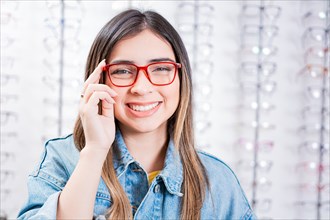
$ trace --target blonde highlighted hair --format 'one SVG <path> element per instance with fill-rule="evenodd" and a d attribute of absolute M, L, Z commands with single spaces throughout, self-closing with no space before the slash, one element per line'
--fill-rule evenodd
<path fill-rule="evenodd" d="M 87 60 L 85 74 L 85 79 L 87 79 L 92 71 L 93 71 L 101 60 L 108 58 L 114 45 L 123 38 L 136 35 L 146 29 L 150 30 L 170 43 L 176 57 L 176 61 L 182 64 L 179 74 L 180 80 L 180 99 L 178 107 L 176 111 L 168 122 L 168 134 L 173 138 L 174 144 L 179 153 L 183 166 L 183 179 L 182 190 L 183 196 L 181 202 L 181 219 L 200 219 L 203 203 L 208 185 L 208 180 L 205 169 L 198 156 L 194 146 L 193 124 L 192 103 L 192 87 L 191 70 L 187 53 L 183 43 L 180 37 L 176 31 L 168 21 L 156 12 L 148 11 L 143 13 L 137 10 L 127 10 L 117 15 L 104 26 L 98 34 L 90 50 Z M 112 146 L 109 151 L 107 158 L 103 166 L 102 177 L 108 188 L 112 199 L 112 204 L 107 213 L 108 219 L 133 219 L 132 212 L 132 208 L 124 190 L 117 179 L 112 160 L 113 150 L 116 146 Z M 83 149 L 85 145 L 85 136 L 80 118 L 78 117 L 74 130 L 74 140 L 76 145 L 79 150 Z"/>

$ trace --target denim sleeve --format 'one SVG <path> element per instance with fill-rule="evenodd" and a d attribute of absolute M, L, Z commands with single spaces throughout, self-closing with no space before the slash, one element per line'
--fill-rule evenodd
<path fill-rule="evenodd" d="M 28 193 L 29 193 L 27 202 L 21 210 L 18 215 L 18 219 L 38 219 L 43 220 L 50 219 L 54 220 L 56 217 L 58 199 L 61 191 L 48 182 L 39 177 L 30 176 L 28 182 Z"/>
<path fill-rule="evenodd" d="M 68 177 L 66 168 L 62 161 L 61 149 L 55 147 L 48 143 L 46 146 L 40 162 L 32 174 L 29 175 L 27 184 L 28 186 L 28 197 L 27 201 L 20 211 L 17 218 L 20 219 L 56 219 L 57 205 L 59 196 L 67 181 Z"/>

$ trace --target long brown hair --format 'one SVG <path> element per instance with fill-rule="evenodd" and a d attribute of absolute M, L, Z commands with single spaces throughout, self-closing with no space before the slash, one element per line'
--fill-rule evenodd
<path fill-rule="evenodd" d="M 180 37 L 176 31 L 168 21 L 156 12 L 148 11 L 142 13 L 137 10 L 127 10 L 117 15 L 104 26 L 98 34 L 90 50 L 87 60 L 85 75 L 85 79 L 89 78 L 90 73 L 94 70 L 100 61 L 109 57 L 112 49 L 116 43 L 125 37 L 133 36 L 147 29 L 160 36 L 170 43 L 176 57 L 176 61 L 182 64 L 179 75 L 180 79 L 180 99 L 178 107 L 173 116 L 169 119 L 168 126 L 168 134 L 173 138 L 174 144 L 179 152 L 183 167 L 183 183 L 182 187 L 183 197 L 181 203 L 181 219 L 199 219 L 201 215 L 201 210 L 205 196 L 206 188 L 208 185 L 208 180 L 205 169 L 198 156 L 194 146 L 193 122 L 192 105 L 192 85 L 191 70 L 187 53 L 183 43 Z M 113 167 L 112 158 L 114 146 L 112 146 L 108 153 L 107 158 L 103 166 L 102 177 L 108 188 L 112 199 L 112 204 L 107 214 L 110 219 L 133 219 L 130 203 L 124 191 L 117 178 Z M 74 140 L 78 149 L 82 150 L 85 145 L 85 140 L 83 128 L 79 116 L 74 127 Z"/>

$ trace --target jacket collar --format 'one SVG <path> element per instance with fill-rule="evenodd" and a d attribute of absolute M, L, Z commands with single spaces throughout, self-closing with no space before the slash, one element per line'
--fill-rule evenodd
<path fill-rule="evenodd" d="M 181 187 L 183 179 L 183 170 L 181 161 L 179 153 L 177 149 L 175 148 L 174 143 L 172 139 L 170 139 L 168 146 L 163 170 L 160 174 L 161 179 L 162 178 L 167 189 L 171 194 L 174 194 L 181 197 L 183 195 L 181 192 Z"/>
<path fill-rule="evenodd" d="M 167 149 L 165 160 L 164 167 L 160 174 L 157 178 L 159 182 L 161 177 L 163 181 L 165 186 L 169 193 L 179 196 L 183 195 L 181 192 L 181 187 L 183 179 L 183 173 L 181 160 L 178 152 L 174 145 L 173 141 L 174 140 L 170 139 Z M 116 144 L 114 147 L 113 162 L 114 167 L 117 177 L 121 176 L 127 169 L 130 164 L 134 162 L 138 164 L 131 155 L 128 150 L 124 141 L 121 133 L 119 129 L 117 129 L 116 134 L 115 140 Z"/>

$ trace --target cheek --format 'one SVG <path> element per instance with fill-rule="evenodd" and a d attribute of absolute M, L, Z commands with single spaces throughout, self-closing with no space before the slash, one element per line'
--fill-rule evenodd
<path fill-rule="evenodd" d="M 114 115 L 115 119 L 118 119 L 119 120 L 123 118 L 125 114 L 125 105 L 123 104 L 121 99 L 117 98 L 119 95 L 114 99 L 116 103 L 114 105 Z"/>
<path fill-rule="evenodd" d="M 116 119 L 120 118 L 119 115 L 120 117 L 119 111 L 120 113 L 118 105 L 115 104 L 114 107 L 114 118 Z"/>
<path fill-rule="evenodd" d="M 112 97 L 116 102 L 117 104 L 117 99 L 118 101 L 122 99 L 121 97 L 123 97 L 123 93 L 124 93 L 123 89 L 120 88 L 112 85 L 108 78 L 106 78 L 105 84 L 109 87 L 111 87 L 109 88 L 117 93 L 117 96 L 116 97 Z"/>

